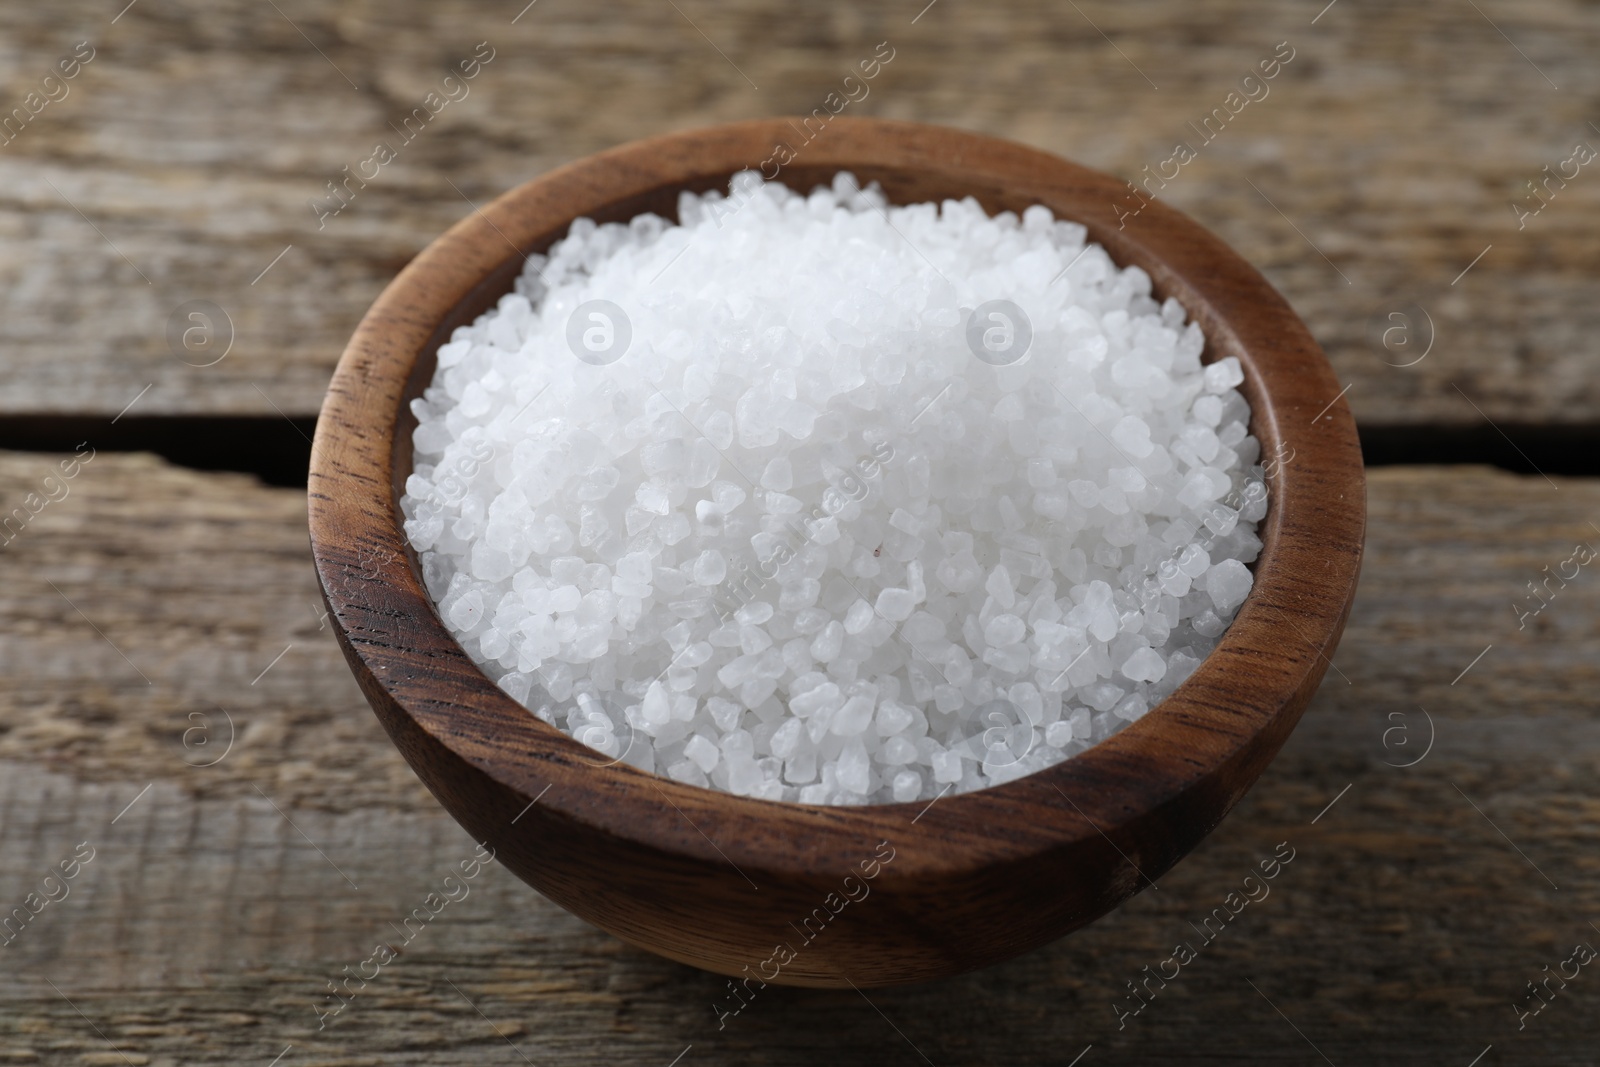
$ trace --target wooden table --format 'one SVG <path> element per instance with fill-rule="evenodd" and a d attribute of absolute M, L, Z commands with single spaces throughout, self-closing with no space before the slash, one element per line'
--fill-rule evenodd
<path fill-rule="evenodd" d="M 674 1063 L 1208 1063 L 1589 1064 L 1600 1055 L 1600 970 L 1587 966 L 1539 1001 L 1528 991 L 1600 934 L 1600 580 L 1589 566 L 1519 626 L 1528 586 L 1599 538 L 1600 174 L 1592 164 L 1533 200 L 1528 185 L 1600 139 L 1600 7 L 1575 0 L 1444 2 L 1395 8 L 1318 0 L 979 5 L 967 0 L 862 7 L 689 2 L 313 5 L 79 0 L 0 12 L 4 109 L 24 108 L 0 145 L 1 504 L 55 496 L 5 543 L 0 599 L 0 908 L 20 907 L 62 860 L 76 875 L 0 952 L 0 1062 L 81 1064 Z M 756 115 L 810 112 L 882 40 L 895 54 L 858 111 L 1001 133 L 1131 178 L 1157 163 L 1281 41 L 1295 57 L 1161 192 L 1258 264 L 1304 316 L 1333 359 L 1375 458 L 1366 577 L 1333 671 L 1287 748 L 1228 821 L 1159 884 L 1089 929 L 1011 963 L 942 983 L 861 994 L 771 990 L 720 1031 L 712 1006 L 724 981 L 639 953 L 578 922 L 492 866 L 322 1031 L 316 1010 L 331 979 L 356 969 L 474 846 L 422 790 L 365 707 L 322 619 L 303 525 L 305 433 L 344 339 L 388 277 L 441 229 L 499 191 L 562 161 L 646 133 Z M 1249 906 L 1135 1017 L 1128 992 L 1282 841 L 1296 854 L 1265 900 Z M 311 207 L 475 50 L 493 59 L 334 217 Z M 179 340 L 195 301 L 210 301 L 213 347 L 184 349 Z M 94 454 L 67 482 L 46 481 L 81 440 Z M 72 80 L 42 80 L 83 41 Z"/>

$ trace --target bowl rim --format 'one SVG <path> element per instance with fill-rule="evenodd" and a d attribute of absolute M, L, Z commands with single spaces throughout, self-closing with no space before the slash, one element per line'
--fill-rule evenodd
<path fill-rule="evenodd" d="M 1215 810 L 1201 834 L 1215 825 L 1276 753 L 1327 668 L 1355 593 L 1365 524 L 1364 476 L 1353 418 L 1327 359 L 1287 303 L 1258 272 L 1214 235 L 1158 199 L 1128 219 L 1132 185 L 1030 147 L 966 131 L 914 123 L 837 116 L 799 154 L 789 174 L 829 169 L 980 186 L 979 198 L 1075 205 L 1072 215 L 1121 267 L 1137 263 L 1151 275 L 1157 296 L 1176 296 L 1206 335 L 1206 360 L 1235 354 L 1244 366 L 1252 432 L 1263 445 L 1293 449 L 1273 479 L 1253 588 L 1219 644 L 1181 686 L 1137 721 L 1078 755 L 1001 785 L 924 802 L 843 807 L 760 800 L 681 783 L 622 764 L 595 767 L 592 751 L 514 702 L 475 666 L 441 621 L 404 535 L 394 479 L 395 455 L 409 444 L 405 404 L 447 318 L 584 214 L 608 217 L 660 189 L 708 188 L 737 171 L 769 161 L 773 144 L 797 141 L 796 119 L 761 119 L 656 136 L 599 152 L 534 178 L 470 212 L 416 256 L 373 302 L 341 356 L 318 420 L 307 486 L 313 557 L 338 638 L 369 697 L 378 690 L 438 745 L 544 813 L 638 845 L 777 878 L 848 869 L 872 842 L 893 837 L 900 876 L 962 874 L 1114 834 L 1140 888 L 1177 859 L 1150 838 L 1148 818 L 1195 800 Z"/>

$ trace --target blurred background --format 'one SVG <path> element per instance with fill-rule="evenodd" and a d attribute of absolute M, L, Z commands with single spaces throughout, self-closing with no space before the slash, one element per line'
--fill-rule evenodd
<path fill-rule="evenodd" d="M 1600 576 L 1575 561 L 1600 540 L 1600 4 L 1589 0 L 1332 0 L 817 3 L 669 0 L 348 3 L 58 0 L 0 10 L 0 918 L 0 1062 L 57 1064 L 682 1063 L 1209 1063 L 1592 1064 L 1600 1033 L 1600 977 L 1574 947 L 1600 941 Z M 328 984 L 359 967 L 474 845 L 422 789 L 373 719 L 335 647 L 310 565 L 304 475 L 320 399 L 345 340 L 380 289 L 424 245 L 476 206 L 557 165 L 631 139 L 745 117 L 809 113 L 883 45 L 893 56 L 848 113 L 946 124 L 1008 137 L 1132 180 L 1166 167 L 1180 141 L 1197 149 L 1158 194 L 1233 245 L 1285 294 L 1328 353 L 1363 432 L 1371 512 L 1364 584 L 1332 670 L 1287 748 L 1221 828 L 1154 888 L 1086 930 L 1010 963 L 946 982 L 863 994 L 772 990 L 720 1030 L 713 1007 L 725 981 L 646 955 L 582 924 L 493 866 L 329 1023 Z M 1281 841 L 1296 853 L 1272 888 L 1131 1019 L 1113 1009 Z M 343 184 L 382 140 L 397 149 L 374 177 Z M 1240 80 L 1274 57 L 1282 69 L 1242 104 Z"/>

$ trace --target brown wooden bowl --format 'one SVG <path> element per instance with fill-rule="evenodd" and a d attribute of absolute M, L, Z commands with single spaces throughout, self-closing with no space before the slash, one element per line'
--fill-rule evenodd
<path fill-rule="evenodd" d="M 526 183 L 463 219 L 416 257 L 376 300 L 341 357 L 318 423 L 308 489 L 314 558 L 341 646 L 375 712 L 402 753 L 448 811 L 512 871 L 568 910 L 638 947 L 739 979 L 746 998 L 763 984 L 870 987 L 946 976 L 1021 954 L 1096 919 L 1166 871 L 1222 819 L 1275 755 L 1317 687 L 1340 635 L 1356 588 L 1364 530 L 1364 474 L 1355 426 L 1327 360 L 1287 303 L 1250 265 L 1192 220 L 1156 201 L 1120 230 L 1116 204 L 1130 205 L 1126 183 L 1035 150 L 973 133 L 908 123 L 836 118 L 809 144 L 797 122 L 759 120 L 652 138 L 593 155 Z M 847 168 L 901 204 L 973 195 L 991 212 L 1040 204 L 1084 225 L 1120 265 L 1138 264 L 1153 277 L 1156 297 L 1175 296 L 1207 333 L 1207 359 L 1238 356 L 1263 457 L 1286 457 L 1271 483 L 1254 588 L 1218 647 L 1170 698 L 1110 739 L 1049 769 L 1000 786 L 923 803 L 834 808 L 755 800 L 682 784 L 623 765 L 596 766 L 595 752 L 529 714 L 474 665 L 440 620 L 403 531 L 397 502 L 412 465 L 410 402 L 433 378 L 437 345 L 508 292 L 526 253 L 545 250 L 577 216 L 620 222 L 647 210 L 675 219 L 678 191 L 724 188 L 732 173 L 768 161 L 780 142 L 799 152 L 778 177 L 803 192 Z"/>

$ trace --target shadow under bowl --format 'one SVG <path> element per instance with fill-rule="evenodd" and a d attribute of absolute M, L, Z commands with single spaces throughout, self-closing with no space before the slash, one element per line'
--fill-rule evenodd
<path fill-rule="evenodd" d="M 920 124 L 836 118 L 809 144 L 787 120 L 759 120 L 657 137 L 601 152 L 526 183 L 466 217 L 421 252 L 384 291 L 363 319 L 339 362 L 318 423 L 309 481 L 311 545 L 337 636 L 360 685 L 394 743 L 447 810 L 504 865 L 562 907 L 633 945 L 708 970 L 780 985 L 872 987 L 948 976 L 1029 951 L 1099 917 L 1165 872 L 1216 826 L 1275 756 L 1317 687 L 1339 638 L 1356 589 L 1364 530 L 1364 475 L 1355 425 L 1325 356 L 1279 293 L 1217 237 L 1158 201 L 1118 223 L 1133 202 L 1124 182 L 1029 148 L 977 134 Z M 1277 457 L 1253 589 L 1216 649 L 1168 699 L 1111 738 L 1053 767 L 1000 786 L 923 803 L 832 808 L 757 800 L 679 783 L 620 764 L 596 767 L 596 753 L 520 707 L 472 662 L 441 621 L 403 531 L 398 501 L 413 464 L 411 402 L 433 379 L 437 346 L 509 292 L 527 254 L 546 250 L 578 216 L 620 222 L 647 210 L 675 220 L 678 192 L 726 189 L 731 174 L 773 160 L 778 143 L 798 150 L 777 178 L 803 192 L 847 169 L 900 204 L 975 196 L 990 213 L 1041 204 L 1085 227 L 1119 265 L 1144 268 L 1158 298 L 1175 297 L 1206 333 L 1205 360 L 1238 356 L 1263 457 Z"/>

